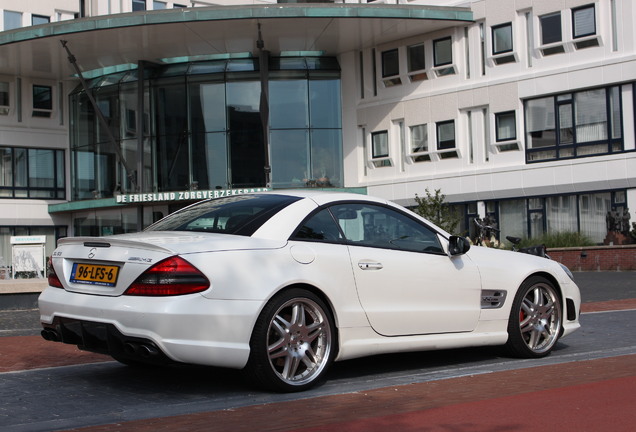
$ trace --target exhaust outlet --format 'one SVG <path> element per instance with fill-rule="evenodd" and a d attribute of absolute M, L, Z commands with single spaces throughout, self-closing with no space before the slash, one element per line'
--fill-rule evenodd
<path fill-rule="evenodd" d="M 46 328 L 48 329 L 44 329 L 41 331 L 41 335 L 45 340 L 50 341 L 55 341 L 57 342 L 61 341 L 61 337 L 59 335 L 55 330 Z"/>
<path fill-rule="evenodd" d="M 158 349 L 153 346 L 149 345 L 140 345 L 139 349 L 140 353 L 143 357 L 150 357 L 155 356 L 159 353 Z"/>
<path fill-rule="evenodd" d="M 137 344 L 130 342 L 124 344 L 124 352 L 128 355 L 132 356 L 137 354 L 139 349 L 139 347 Z"/>

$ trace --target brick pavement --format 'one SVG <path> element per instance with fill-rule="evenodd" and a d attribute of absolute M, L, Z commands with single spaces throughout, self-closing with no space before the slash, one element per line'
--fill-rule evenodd
<path fill-rule="evenodd" d="M 175 430 L 193 432 L 323 432 L 346 431 L 384 432 L 390 430 L 403 432 L 428 431 L 529 431 L 543 430 L 578 431 L 632 431 L 636 420 L 634 392 L 636 388 L 636 355 L 624 356 L 477 375 L 346 394 L 187 415 L 140 420 L 71 430 L 75 432 L 171 432 Z"/>
<path fill-rule="evenodd" d="M 636 421 L 633 408 L 636 398 L 636 355 L 625 356 L 477 375 L 346 394 L 179 416 L 140 420 L 72 430 L 84 432 L 172 431 L 179 430 L 212 432 L 217 431 L 303 431 L 307 432 L 334 431 L 373 431 L 377 430 L 428 431 L 534 430 L 538 427 L 553 429 L 559 421 L 560 430 L 596 430 L 631 431 L 633 423 L 626 427 L 624 421 Z M 73 346 L 45 341 L 38 336 L 3 337 L 0 352 L 0 372 L 105 361 L 110 361 L 110 357 L 84 352 Z M 583 312 L 636 309 L 636 299 L 583 304 Z M 589 415 L 597 407 L 599 414 Z"/>

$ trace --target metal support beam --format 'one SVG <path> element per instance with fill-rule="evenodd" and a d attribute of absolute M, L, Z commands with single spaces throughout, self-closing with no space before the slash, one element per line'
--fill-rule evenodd
<path fill-rule="evenodd" d="M 73 67 L 88 98 L 97 116 L 101 126 L 107 132 L 108 140 L 116 156 L 118 162 L 124 167 L 127 176 L 131 184 L 133 191 L 138 191 L 137 186 L 137 172 L 133 168 L 126 160 L 104 116 L 96 102 L 77 64 L 75 56 L 70 51 L 65 40 L 60 40 L 62 47 L 66 50 L 69 61 Z"/>
<path fill-rule="evenodd" d="M 258 22 L 258 34 L 257 47 L 259 50 L 259 66 L 261 86 L 260 104 L 259 108 L 263 131 L 264 155 L 264 161 L 265 187 L 271 188 L 271 173 L 269 145 L 269 58 L 269 51 L 264 49 L 264 42 L 261 33 L 261 24 Z"/>

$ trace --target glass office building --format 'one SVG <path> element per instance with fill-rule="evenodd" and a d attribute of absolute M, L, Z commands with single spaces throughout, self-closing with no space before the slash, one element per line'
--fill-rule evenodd
<path fill-rule="evenodd" d="M 145 69 L 145 78 L 141 92 L 137 69 L 104 76 L 89 81 L 87 91 L 81 85 L 70 95 L 72 200 L 106 198 L 133 190 L 126 164 L 118 160 L 118 156 L 128 161 L 128 166 L 138 167 L 138 160 L 143 160 L 142 192 L 157 193 L 190 190 L 216 190 L 271 187 L 276 188 L 343 187 L 340 88 L 340 71 L 337 60 L 332 57 L 281 57 L 269 59 L 265 80 L 259 69 L 259 59 L 232 59 L 176 64 Z M 100 122 L 86 92 L 90 91 L 106 122 Z M 142 158 L 138 150 L 140 125 L 143 130 Z M 266 179 L 266 168 L 271 164 L 271 179 Z M 140 91 L 144 102 L 138 103 Z M 142 110 L 141 123 L 137 118 Z"/>

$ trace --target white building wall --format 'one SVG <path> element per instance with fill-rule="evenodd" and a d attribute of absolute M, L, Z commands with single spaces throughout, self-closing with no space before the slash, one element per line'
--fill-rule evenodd
<path fill-rule="evenodd" d="M 357 97 L 357 125 L 363 125 L 366 136 L 362 139 L 360 126 L 356 152 L 345 151 L 346 158 L 366 156 L 366 164 L 355 164 L 345 158 L 345 166 L 364 166 L 354 173 L 347 171 L 347 186 L 367 186 L 370 194 L 382 196 L 405 204 L 412 204 L 416 193 L 422 194 L 426 188 L 441 189 L 450 202 L 477 201 L 632 188 L 636 182 L 636 154 L 627 153 L 527 164 L 523 100 L 531 98 L 636 81 L 633 23 L 635 14 L 633 2 L 596 0 L 596 31 L 598 46 L 578 50 L 572 37 L 571 8 L 591 4 L 590 0 L 487 0 L 470 2 L 476 23 L 467 29 L 468 41 L 462 28 L 450 29 L 375 47 L 375 65 L 378 79 L 377 96 L 373 96 L 371 48 L 364 51 L 365 98 Z M 406 130 L 413 125 L 427 123 L 430 147 L 435 147 L 435 122 L 454 119 L 459 158 L 442 160 L 432 153 L 432 162 L 412 162 L 404 153 L 395 131 L 397 122 L 403 121 Z M 561 10 L 563 54 L 542 55 L 539 16 Z M 491 50 L 491 26 L 512 22 L 515 62 L 496 66 Z M 495 112 L 516 111 L 518 151 L 502 151 L 495 143 Z M 432 70 L 432 40 L 449 35 L 453 37 L 453 63 L 456 75 L 437 77 Z M 406 47 L 419 42 L 425 43 L 428 80 L 411 84 L 406 71 Z M 623 140 L 625 151 L 634 149 L 634 114 L 632 85 L 622 87 Z M 371 133 L 388 129 L 392 166 L 375 167 L 370 163 Z M 395 48 L 399 49 L 401 85 L 386 88 L 382 85 L 381 52 Z M 481 75 L 480 23 L 484 30 L 486 73 Z M 345 102 L 356 94 L 344 95 Z M 359 149 L 365 142 L 366 152 Z M 627 196 L 634 198 L 631 189 Z"/>

